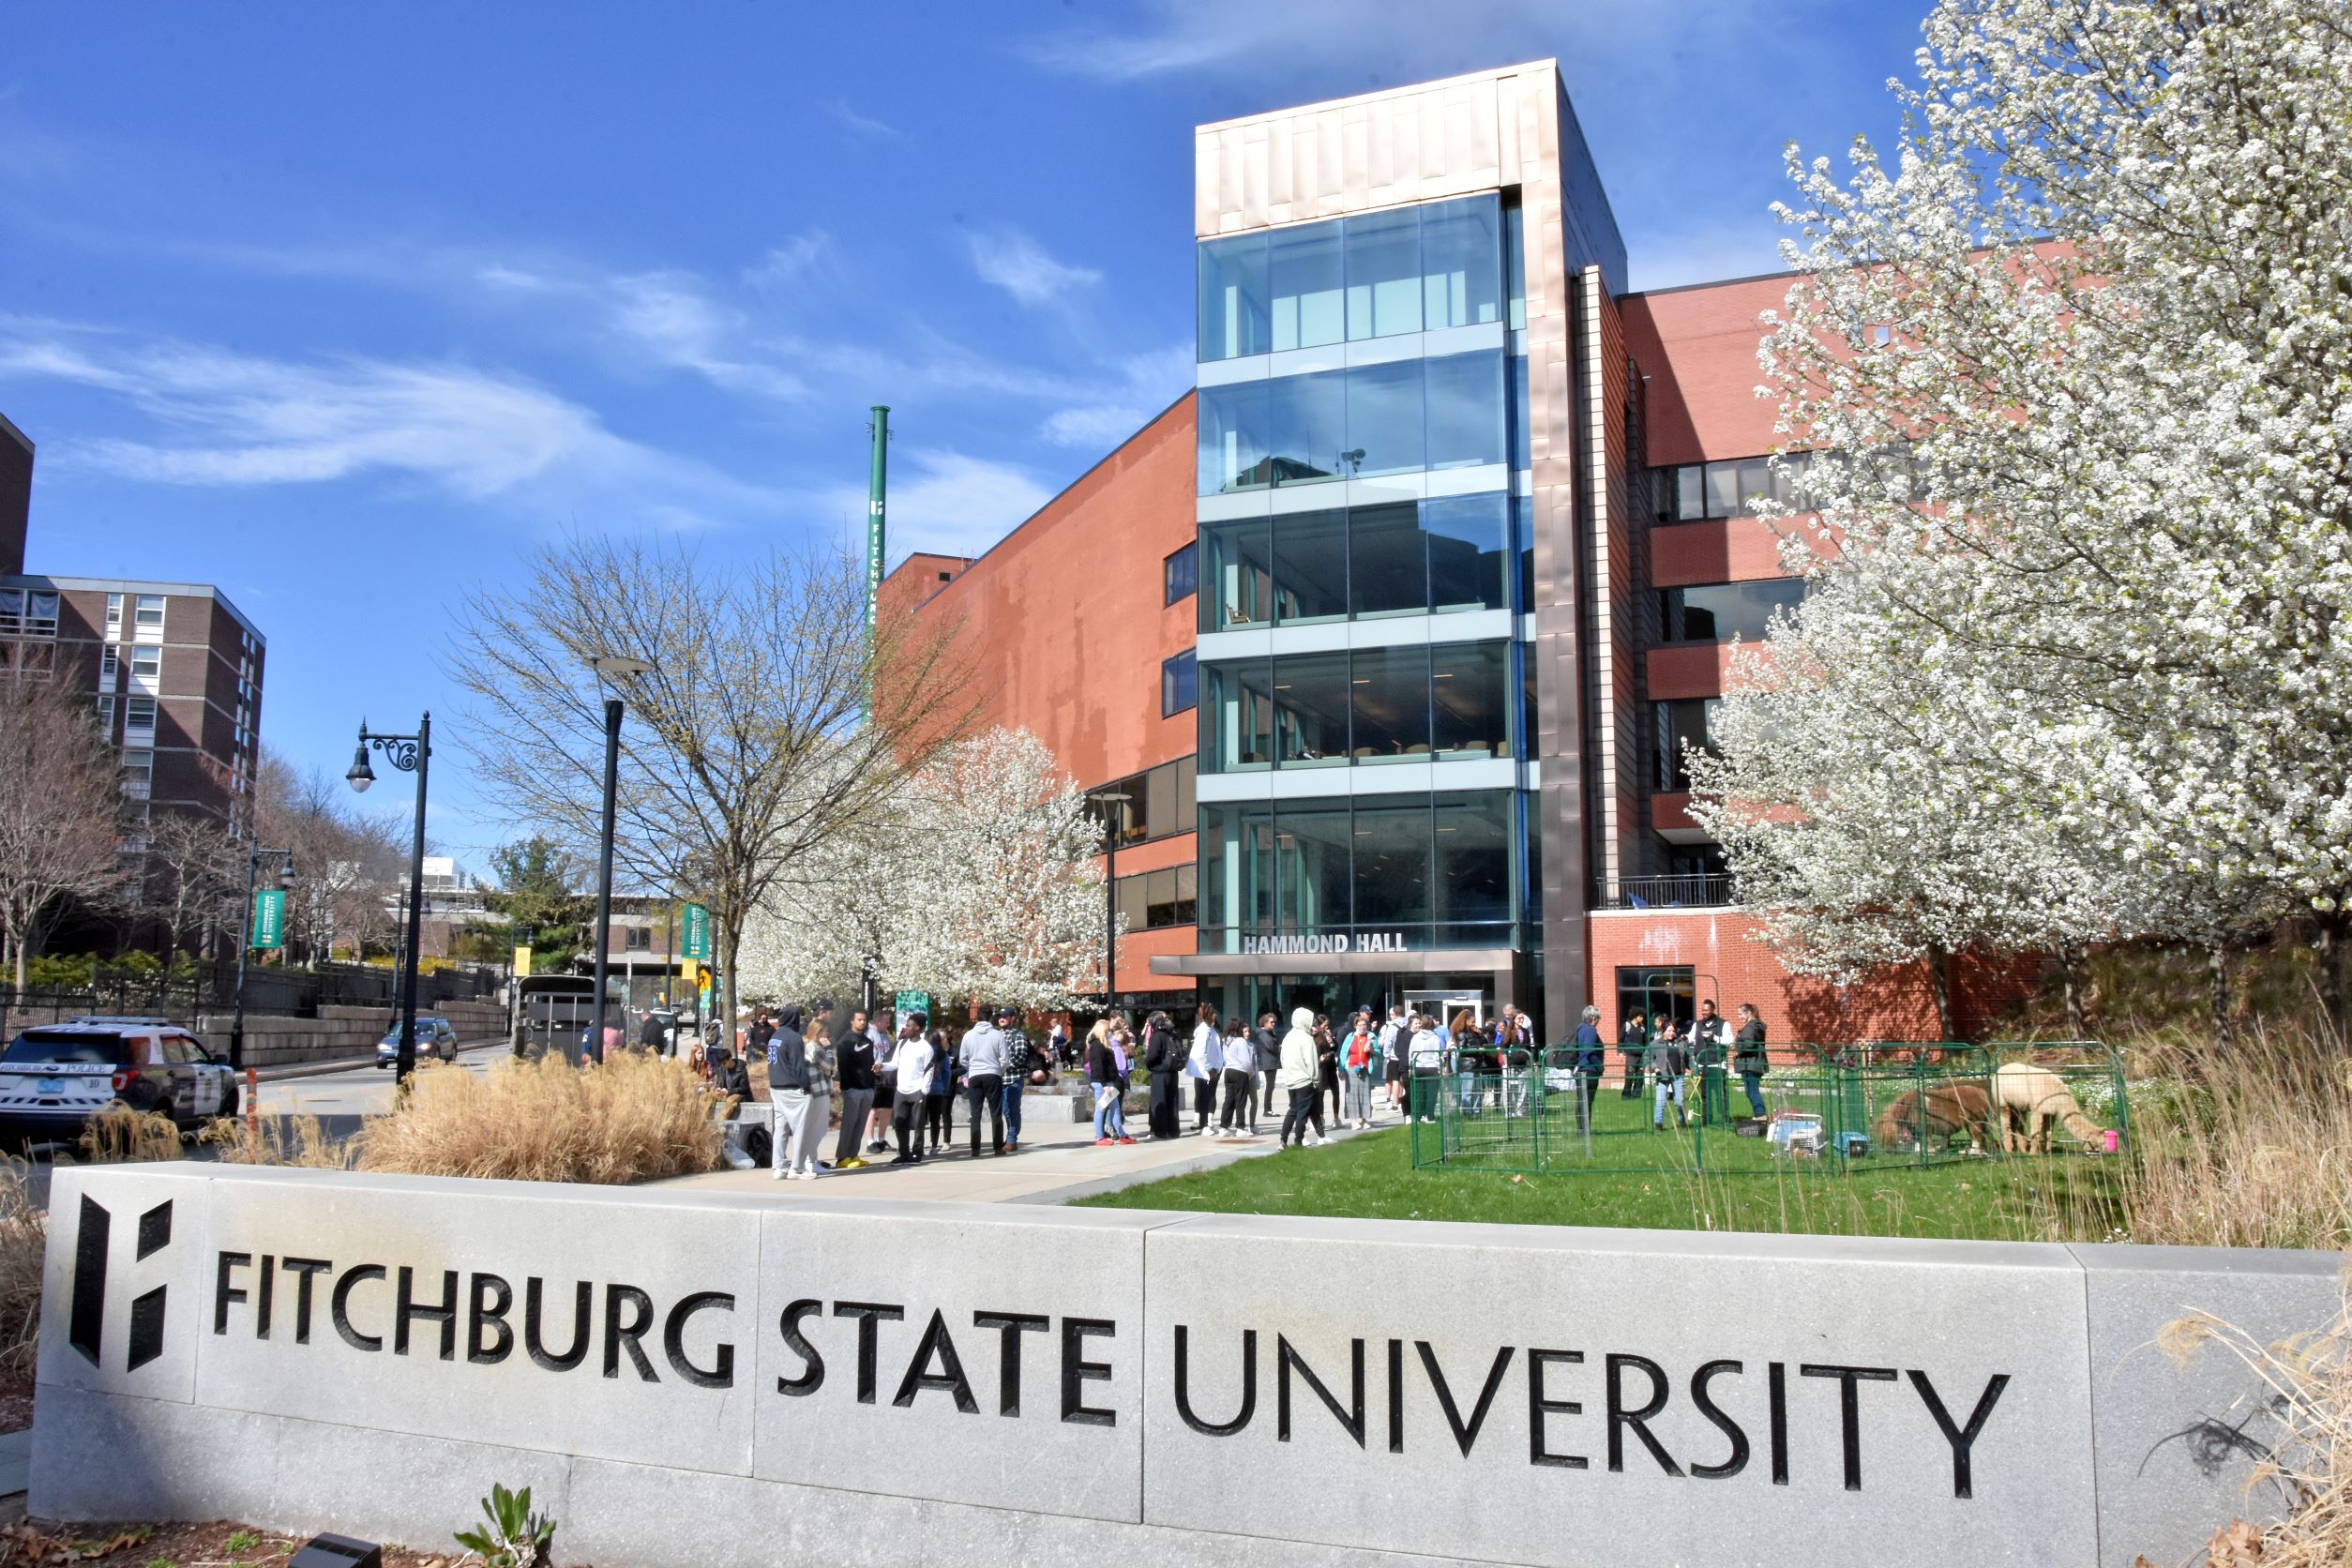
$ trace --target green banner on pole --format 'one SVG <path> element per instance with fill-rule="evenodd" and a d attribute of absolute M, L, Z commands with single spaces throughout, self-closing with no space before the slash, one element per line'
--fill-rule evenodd
<path fill-rule="evenodd" d="M 284 944 L 284 920 L 286 895 L 282 890 L 270 889 L 255 892 L 249 942 L 249 947 L 259 950 L 280 950 Z"/>
<path fill-rule="evenodd" d="M 687 902 L 683 905 L 681 921 L 682 934 L 681 957 L 688 961 L 706 962 L 712 957 L 710 912 L 706 905 L 695 902 Z"/>
<path fill-rule="evenodd" d="M 902 1023 L 908 1014 L 920 1012 L 929 1018 L 932 1014 L 932 1000 L 929 993 L 918 991 L 899 991 L 895 994 L 894 1010 Z"/>

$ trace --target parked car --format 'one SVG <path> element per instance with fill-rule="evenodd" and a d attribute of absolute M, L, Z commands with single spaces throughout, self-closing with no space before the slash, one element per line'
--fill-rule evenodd
<path fill-rule="evenodd" d="M 160 1018 L 85 1016 L 65 1023 L 27 1027 L 0 1054 L 0 1140 L 16 1149 L 33 1142 L 75 1140 L 89 1118 L 115 1103 L 170 1117 L 183 1131 L 192 1131 L 209 1119 L 235 1114 L 240 1105 L 235 1074 L 188 1030 Z"/>
<path fill-rule="evenodd" d="M 436 1016 L 419 1016 L 415 1021 L 415 1060 L 419 1062 L 435 1059 L 445 1062 L 454 1062 L 458 1048 L 456 1031 L 446 1018 Z M 381 1068 L 394 1067 L 397 1063 L 401 1030 L 397 1021 L 378 1045 L 375 1064 Z"/>

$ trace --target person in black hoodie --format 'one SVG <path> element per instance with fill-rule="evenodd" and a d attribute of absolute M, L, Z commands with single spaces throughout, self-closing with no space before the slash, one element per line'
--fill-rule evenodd
<path fill-rule="evenodd" d="M 781 1181 L 791 1168 L 790 1147 L 809 1098 L 809 1063 L 801 1027 L 805 1016 L 799 1004 L 788 1004 L 781 1012 L 776 1027 L 766 1042 L 766 1065 L 771 1103 L 771 1177 Z"/>
<path fill-rule="evenodd" d="M 1277 1015 L 1270 1009 L 1260 1015 L 1250 1035 L 1256 1050 L 1257 1070 L 1261 1083 L 1260 1093 L 1248 1129 L 1254 1136 L 1258 1115 L 1275 1117 L 1280 1035 L 1276 1032 Z"/>
<path fill-rule="evenodd" d="M 837 1060 L 842 1097 L 840 1127 L 834 1165 L 838 1170 L 863 1168 L 867 1164 L 858 1143 L 870 1115 L 876 1091 L 873 1045 L 867 1033 L 867 1015 L 862 1009 L 852 1013 L 847 1029 L 837 1033 Z"/>
<path fill-rule="evenodd" d="M 1153 1140 L 1171 1139 L 1180 1137 L 1178 1097 L 1180 1078 L 1187 1053 L 1179 1041 L 1168 1013 L 1155 1011 L 1146 1019 L 1143 1064 L 1149 1076 L 1149 1134 Z"/>

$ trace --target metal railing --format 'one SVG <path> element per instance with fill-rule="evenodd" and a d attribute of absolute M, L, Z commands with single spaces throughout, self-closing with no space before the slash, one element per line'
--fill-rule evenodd
<path fill-rule="evenodd" d="M 1732 877 L 1726 873 L 1689 873 L 1626 878 L 1603 885 L 1598 902 L 1601 908 L 1626 909 L 1726 906 L 1737 902 Z"/>

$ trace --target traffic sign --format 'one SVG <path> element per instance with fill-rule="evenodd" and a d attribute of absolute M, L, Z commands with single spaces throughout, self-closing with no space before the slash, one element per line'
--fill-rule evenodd
<path fill-rule="evenodd" d="M 284 944 L 284 920 L 286 895 L 283 890 L 269 889 L 255 892 L 249 942 L 249 947 L 259 950 L 280 950 Z"/>
<path fill-rule="evenodd" d="M 706 905 L 695 901 L 683 904 L 681 957 L 689 961 L 705 962 L 712 957 L 710 912 Z"/>

